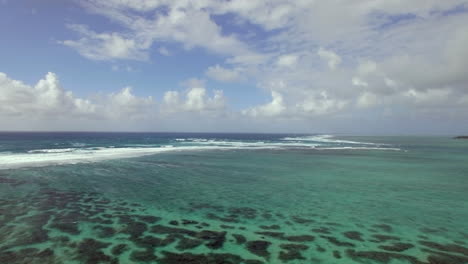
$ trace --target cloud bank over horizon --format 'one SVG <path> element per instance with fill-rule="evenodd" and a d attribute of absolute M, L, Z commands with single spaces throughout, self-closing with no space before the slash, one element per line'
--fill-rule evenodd
<path fill-rule="evenodd" d="M 110 0 L 87 0 L 74 2 L 73 7 L 96 20 L 75 18 L 62 23 L 63 31 L 49 37 L 55 39 L 47 43 L 52 51 L 57 48 L 74 58 L 70 65 L 106 65 L 112 74 L 137 75 L 142 79 L 130 78 L 126 85 L 104 89 L 100 86 L 81 88 L 79 81 L 68 89 L 59 80 L 63 73 L 43 68 L 44 77 L 32 84 L 10 77 L 7 64 L 0 63 L 0 121 L 4 124 L 0 130 L 93 130 L 154 131 L 318 132 L 369 134 L 441 133 L 445 134 L 468 133 L 468 19 L 468 2 L 463 0 L 440 1 L 432 0 L 405 2 L 400 1 L 364 0 L 359 2 L 338 0 L 328 1 L 276 1 L 218 0 L 186 1 L 146 0 L 132 1 Z M 153 75 L 172 80 L 162 83 L 154 82 Z"/>

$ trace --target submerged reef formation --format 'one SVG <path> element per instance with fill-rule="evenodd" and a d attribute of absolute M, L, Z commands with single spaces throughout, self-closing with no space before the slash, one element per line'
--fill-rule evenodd
<path fill-rule="evenodd" d="M 445 229 L 434 227 L 421 227 L 413 237 L 403 236 L 397 225 L 383 221 L 371 224 L 357 223 L 338 223 L 323 221 L 324 217 L 308 215 L 288 215 L 283 212 L 275 212 L 246 207 L 228 207 L 217 205 L 191 203 L 181 218 L 132 201 L 108 198 L 102 193 L 55 189 L 45 185 L 39 185 L 22 196 L 11 197 L 5 196 L 0 197 L 0 263 L 65 263 L 69 262 L 84 263 L 142 263 L 183 264 L 198 263 L 256 264 L 267 263 L 400 263 L 423 264 L 459 264 L 468 263 L 467 233 L 460 233 L 460 239 L 443 242 L 435 236 Z M 2 176 L 0 180 L 0 186 L 12 190 L 25 187 L 31 183 Z"/>

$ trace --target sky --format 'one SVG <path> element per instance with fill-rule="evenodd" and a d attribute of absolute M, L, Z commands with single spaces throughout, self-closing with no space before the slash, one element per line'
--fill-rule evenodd
<path fill-rule="evenodd" d="M 468 0 L 326 0 L 96 0 L 0 0 L 0 131 L 161 131 L 200 132 L 264 132 L 359 134 L 468 134 Z"/>

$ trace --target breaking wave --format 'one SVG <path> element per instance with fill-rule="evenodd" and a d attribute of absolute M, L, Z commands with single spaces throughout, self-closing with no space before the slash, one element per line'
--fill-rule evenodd
<path fill-rule="evenodd" d="M 52 165 L 71 164 L 93 162 L 114 159 L 129 158 L 174 151 L 228 150 L 236 149 L 255 150 L 268 149 L 277 150 L 300 149 L 325 151 L 326 150 L 382 150 L 399 151 L 401 149 L 381 144 L 336 139 L 329 135 L 316 135 L 318 136 L 294 137 L 289 137 L 273 140 L 253 141 L 255 140 L 237 140 L 194 138 L 178 138 L 166 144 L 130 144 L 119 146 L 95 147 L 94 148 L 78 147 L 87 145 L 83 143 L 73 148 L 61 148 L 39 149 L 30 150 L 24 153 L 0 152 L 0 169 L 5 169 L 25 167 L 34 167 Z"/>

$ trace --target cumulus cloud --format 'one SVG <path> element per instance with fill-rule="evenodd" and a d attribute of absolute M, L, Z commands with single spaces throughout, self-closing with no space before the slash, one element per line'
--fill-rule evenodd
<path fill-rule="evenodd" d="M 218 64 L 214 66 L 210 66 L 206 71 L 205 74 L 209 77 L 216 80 L 224 82 L 231 82 L 238 81 L 242 79 L 239 68 L 235 69 L 229 69 L 222 67 Z"/>
<path fill-rule="evenodd" d="M 89 59 L 94 60 L 130 59 L 141 60 L 145 60 L 149 57 L 146 51 L 148 45 L 130 37 L 123 36 L 122 34 L 114 32 L 110 33 L 97 33 L 88 29 L 85 25 L 73 24 L 68 26 L 71 29 L 77 32 L 81 38 L 77 40 L 68 40 L 60 41 L 58 42 L 64 45 L 76 49 L 81 55 Z"/>
<path fill-rule="evenodd" d="M 124 30 L 120 32 L 97 33 L 83 26 L 71 26 L 79 35 L 79 40 L 69 40 L 62 43 L 78 50 L 83 56 L 97 60 L 108 59 L 145 59 L 153 46 L 177 43 L 187 50 L 202 48 L 218 57 L 220 61 L 204 70 L 204 74 L 209 78 L 223 82 L 232 82 L 242 80 L 252 81 L 250 85 L 271 92 L 271 101 L 265 104 L 248 107 L 243 111 L 243 116 L 274 117 L 294 116 L 306 119 L 318 116 L 332 116 L 337 113 L 354 114 L 372 107 L 389 112 L 400 109 L 411 111 L 431 108 L 434 112 L 451 105 L 453 110 L 462 110 L 468 108 L 468 92 L 466 88 L 468 81 L 468 34 L 465 28 L 468 21 L 467 5 L 465 0 L 442 1 L 434 0 L 405 2 L 380 0 L 344 1 L 289 1 L 285 0 L 233 1 L 209 0 L 197 1 L 175 0 L 145 0 L 139 1 L 105 0 L 87 0 L 81 2 L 89 11 L 102 15 L 119 24 Z M 189 86 L 186 91 L 170 91 L 165 94 L 162 109 L 167 112 L 201 112 L 225 107 L 222 92 L 216 92 L 211 97 L 203 84 Z M 216 19 L 225 15 L 234 19 L 237 32 L 252 31 L 253 38 L 229 33 L 230 28 L 222 28 L 230 19 Z M 165 51 L 160 48 L 155 50 L 164 55 Z"/>
<path fill-rule="evenodd" d="M 138 97 L 132 94 L 130 87 L 127 87 L 118 92 L 100 96 L 95 100 L 76 97 L 71 91 L 67 91 L 62 87 L 56 74 L 50 72 L 34 86 L 27 85 L 20 81 L 9 78 L 6 74 L 0 72 L 0 115 L 6 117 L 17 116 L 21 118 L 30 118 L 35 117 L 45 119 L 84 118 L 87 119 L 130 119 L 141 118 L 148 114 L 150 109 L 154 104 L 153 97 Z"/>
<path fill-rule="evenodd" d="M 287 54 L 289 55 L 283 55 L 278 58 L 276 63 L 278 66 L 287 67 L 292 67 L 296 65 L 298 60 L 298 59 L 297 55 L 291 54 Z"/>
<path fill-rule="evenodd" d="M 185 92 L 173 91 L 168 91 L 164 94 L 162 108 L 163 113 L 195 112 L 200 113 L 205 113 L 222 114 L 225 107 L 225 98 L 221 90 L 214 90 L 211 97 L 207 94 L 207 90 L 204 86 L 204 82 L 197 79 L 191 79 L 184 83 L 188 88 Z"/>
<path fill-rule="evenodd" d="M 50 72 L 34 86 L 27 85 L 20 81 L 14 80 L 10 78 L 4 73 L 0 73 L 0 114 L 5 115 L 26 116 L 35 115 L 45 117 L 52 117 L 51 115 L 59 117 L 67 115 L 76 116 L 94 114 L 97 107 L 88 100 L 76 98 L 71 91 L 67 91 L 62 88 L 57 77 L 54 73 Z"/>
<path fill-rule="evenodd" d="M 282 115 L 286 111 L 286 107 L 283 98 L 283 96 L 279 93 L 275 91 L 271 91 L 271 93 L 272 101 L 266 104 L 257 106 L 249 109 L 244 110 L 242 114 L 247 115 L 254 117 L 274 117 Z"/>
<path fill-rule="evenodd" d="M 324 48 L 320 48 L 317 52 L 317 53 L 320 57 L 321 58 L 327 61 L 328 67 L 334 71 L 341 62 L 342 61 L 340 56 L 339 56 L 335 53 L 334 52 L 329 50 L 325 50 Z"/>

